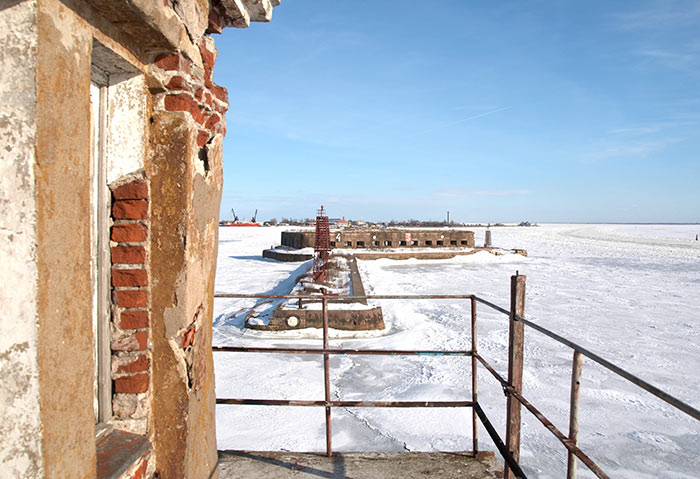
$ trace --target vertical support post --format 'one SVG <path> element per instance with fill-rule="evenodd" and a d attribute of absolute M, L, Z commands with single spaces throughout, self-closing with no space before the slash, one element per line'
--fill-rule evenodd
<path fill-rule="evenodd" d="M 515 320 L 515 316 L 524 317 L 526 276 L 517 273 L 511 277 L 511 296 L 509 325 L 508 376 L 508 382 L 515 392 L 522 394 L 523 357 L 524 345 L 524 324 Z M 508 395 L 507 402 L 506 433 L 506 447 L 516 461 L 519 462 L 520 450 L 521 415 L 521 403 L 511 395 Z M 503 478 L 508 479 L 516 478 L 506 463 L 504 467 L 505 474 Z"/>
<path fill-rule="evenodd" d="M 578 350 L 574 350 L 572 368 L 570 408 L 569 439 L 573 445 L 577 445 L 578 425 L 580 390 L 580 381 L 582 369 L 582 355 Z M 568 453 L 567 479 L 576 479 L 577 473 L 577 458 L 570 450 Z"/>
<path fill-rule="evenodd" d="M 471 298 L 471 346 L 472 354 L 471 358 L 472 380 L 472 402 L 477 405 L 477 357 L 477 322 L 476 299 L 473 295 Z M 478 416 L 475 407 L 472 407 L 472 425 L 473 447 L 473 451 L 476 456 L 478 450 Z"/>
<path fill-rule="evenodd" d="M 326 433 L 326 446 L 327 450 L 326 455 L 331 458 L 332 454 L 332 442 L 331 419 L 330 394 L 329 354 L 325 351 L 323 355 L 324 365 L 324 378 L 325 400 L 326 404 L 325 409 Z M 329 333 L 328 308 L 328 300 L 325 289 L 323 289 L 323 297 L 322 301 L 323 313 L 323 346 L 324 350 L 329 350 L 329 342 L 328 337 Z"/>

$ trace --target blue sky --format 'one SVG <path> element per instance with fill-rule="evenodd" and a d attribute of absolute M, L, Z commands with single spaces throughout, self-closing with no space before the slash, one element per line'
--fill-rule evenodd
<path fill-rule="evenodd" d="M 228 88 L 230 104 L 224 148 L 224 188 L 221 211 L 225 219 L 234 207 L 238 215 L 248 217 L 258 208 L 260 219 L 313 216 L 322 203 L 332 216 L 369 220 L 444 219 L 447 209 L 456 222 L 698 222 L 700 217 L 700 1 L 558 1 L 502 2 L 449 0 L 392 2 L 324 0 L 285 0 L 275 9 L 272 22 L 241 30 L 229 29 L 216 38 L 219 53 L 214 81 Z"/>

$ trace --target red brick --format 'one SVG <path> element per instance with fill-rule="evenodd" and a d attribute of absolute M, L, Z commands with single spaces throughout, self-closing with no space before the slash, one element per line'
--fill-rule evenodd
<path fill-rule="evenodd" d="M 146 307 L 148 302 L 148 292 L 145 290 L 120 290 L 116 292 L 117 303 L 120 308 L 137 308 Z"/>
<path fill-rule="evenodd" d="M 190 73 L 190 67 L 189 62 L 177 54 L 163 54 L 156 57 L 155 62 L 156 66 L 162 69 L 170 71 L 181 71 L 188 74 Z"/>
<path fill-rule="evenodd" d="M 111 349 L 114 351 L 145 351 L 148 347 L 148 331 L 140 331 L 120 338 L 111 342 Z"/>
<path fill-rule="evenodd" d="M 141 264 L 145 263 L 146 257 L 145 248 L 142 246 L 117 246 L 111 248 L 111 258 L 113 264 Z"/>
<path fill-rule="evenodd" d="M 117 188 L 113 191 L 113 196 L 115 200 L 128 199 L 148 199 L 148 184 L 144 181 L 135 181 L 123 185 Z"/>
<path fill-rule="evenodd" d="M 148 202 L 144 200 L 116 200 L 112 207 L 112 216 L 116 219 L 146 219 L 148 216 Z"/>
<path fill-rule="evenodd" d="M 111 240 L 117 242 L 143 242 L 147 240 L 147 235 L 148 229 L 146 225 L 137 223 L 130 223 L 126 224 L 121 224 L 112 226 Z"/>
<path fill-rule="evenodd" d="M 189 90 L 190 86 L 188 82 L 181 76 L 173 76 L 165 87 L 171 90 Z"/>
<path fill-rule="evenodd" d="M 138 374 L 136 375 L 119 378 L 114 381 L 116 393 L 132 393 L 134 394 L 147 392 L 149 388 L 149 374 Z"/>
<path fill-rule="evenodd" d="M 202 123 L 203 117 L 199 104 L 194 98 L 186 94 L 167 95 L 164 101 L 165 109 L 168 111 L 182 111 L 189 112 L 198 123 Z"/>
<path fill-rule="evenodd" d="M 112 283 L 113 287 L 133 287 L 148 286 L 148 275 L 146 269 L 112 269 Z"/>
<path fill-rule="evenodd" d="M 212 114 L 208 120 L 205 125 L 205 128 L 209 130 L 213 129 L 216 124 L 220 122 L 221 118 L 218 114 L 214 113 L 215 114 Z"/>
<path fill-rule="evenodd" d="M 133 329 L 143 329 L 149 327 L 149 313 L 146 311 L 123 311 L 120 316 L 120 328 L 124 330 Z"/>
<path fill-rule="evenodd" d="M 195 340 L 195 335 L 196 331 L 194 327 L 191 327 L 187 329 L 183 335 L 182 341 L 181 345 L 183 349 L 193 345 Z"/>
<path fill-rule="evenodd" d="M 194 96 L 197 101 L 201 101 L 203 97 L 203 92 L 204 92 L 203 88 L 199 88 L 195 91 Z"/>
<path fill-rule="evenodd" d="M 204 130 L 200 130 L 198 134 L 197 142 L 198 146 L 202 147 L 206 144 L 210 137 L 210 133 L 209 132 Z"/>
<path fill-rule="evenodd" d="M 213 107 L 213 98 L 212 96 L 208 91 L 205 95 L 204 101 L 208 106 Z"/>
<path fill-rule="evenodd" d="M 132 361 L 120 364 L 115 371 L 118 373 L 136 373 L 141 372 L 148 371 L 150 364 L 148 356 L 143 354 L 134 358 Z"/>
<path fill-rule="evenodd" d="M 214 54 L 207 49 L 205 41 L 203 37 L 199 44 L 199 50 L 203 60 L 204 64 L 210 68 L 214 67 L 215 59 Z"/>
<path fill-rule="evenodd" d="M 213 85 L 210 89 L 212 92 L 216 97 L 218 99 L 223 102 L 228 104 L 228 93 L 227 89 L 218 85 Z"/>

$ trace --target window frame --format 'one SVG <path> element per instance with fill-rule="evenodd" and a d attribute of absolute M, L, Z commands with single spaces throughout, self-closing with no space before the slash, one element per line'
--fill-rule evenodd
<path fill-rule="evenodd" d="M 109 251 L 110 194 L 107 182 L 107 157 L 109 73 L 93 63 L 91 71 L 91 85 L 95 85 L 99 92 L 99 104 L 91 109 L 91 130 L 93 135 L 91 153 L 91 209 L 90 213 L 92 258 L 93 304 L 93 320 L 95 357 L 96 401 L 97 410 L 95 416 L 98 434 L 107 428 L 106 423 L 113 417 L 112 404 L 111 353 L 110 336 L 111 306 L 110 296 L 111 274 L 111 257 Z"/>

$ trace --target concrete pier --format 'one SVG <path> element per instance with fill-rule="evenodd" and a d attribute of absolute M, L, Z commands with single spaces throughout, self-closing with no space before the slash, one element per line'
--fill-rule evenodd
<path fill-rule="evenodd" d="M 387 479 L 421 479 L 430 478 L 453 479 L 493 479 L 502 477 L 502 469 L 492 452 L 479 452 L 476 456 L 471 453 L 407 452 L 403 453 L 370 452 L 366 453 L 336 453 L 330 458 L 320 454 L 276 452 L 219 451 L 219 479 L 228 479 L 244 477 L 264 477 L 268 479 L 309 478 L 348 479 L 378 478 Z"/>

